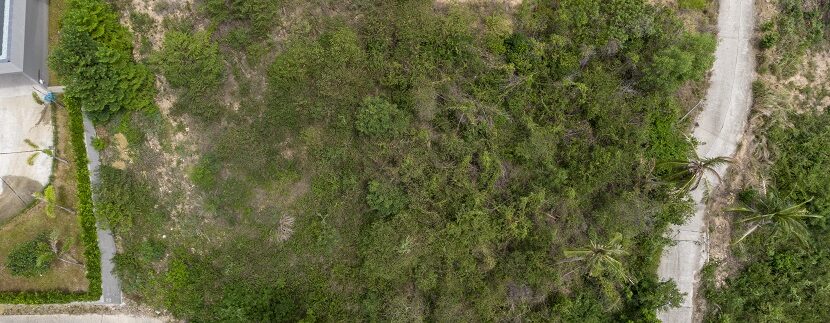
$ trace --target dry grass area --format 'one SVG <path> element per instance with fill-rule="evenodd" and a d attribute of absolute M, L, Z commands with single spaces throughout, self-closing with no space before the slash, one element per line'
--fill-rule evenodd
<path fill-rule="evenodd" d="M 0 226 L 0 291 L 66 290 L 71 291 L 83 291 L 87 289 L 88 282 L 85 276 L 85 268 L 81 265 L 70 263 L 74 260 L 83 262 L 83 246 L 80 240 L 80 224 L 77 215 L 57 209 L 54 218 L 47 217 L 45 210 L 45 203 L 39 202 L 32 207 Z M 45 275 L 33 278 L 11 276 L 5 265 L 8 253 L 16 246 L 31 240 L 43 232 L 49 233 L 58 232 L 58 248 L 62 250 L 59 257 L 69 261 L 55 260 L 52 264 L 52 269 Z M 55 109 L 56 119 L 57 154 L 70 163 L 56 162 L 51 183 L 55 189 L 58 205 L 75 210 L 77 203 L 75 158 L 68 140 L 68 117 L 66 109 Z"/>

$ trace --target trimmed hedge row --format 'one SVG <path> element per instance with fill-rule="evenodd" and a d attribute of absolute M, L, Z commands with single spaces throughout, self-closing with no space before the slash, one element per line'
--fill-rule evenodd
<path fill-rule="evenodd" d="M 96 219 L 93 211 L 92 194 L 90 178 L 90 173 L 87 167 L 88 161 L 84 139 L 83 115 L 80 108 L 71 102 L 67 102 L 66 106 L 69 113 L 69 119 L 70 139 L 76 158 L 78 202 L 78 214 L 81 227 L 81 237 L 84 247 L 86 274 L 89 284 L 88 291 L 84 292 L 54 291 L 38 291 L 0 292 L 0 304 L 32 304 L 65 303 L 77 301 L 94 301 L 100 299 L 102 291 L 100 251 L 98 245 L 96 226 Z"/>

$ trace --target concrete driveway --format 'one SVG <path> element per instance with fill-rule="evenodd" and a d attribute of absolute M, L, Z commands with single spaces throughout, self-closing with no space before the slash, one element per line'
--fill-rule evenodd
<path fill-rule="evenodd" d="M 31 94 L 34 89 L 32 85 L 20 85 L 9 82 L 0 81 L 0 177 L 4 181 L 0 183 L 0 223 L 21 210 L 32 198 L 32 193 L 39 191 L 49 182 L 53 160 L 44 154 L 40 154 L 34 160 L 34 165 L 28 165 L 27 161 L 33 149 L 24 140 L 28 139 L 44 149 L 53 146 L 53 130 L 50 116 L 48 111 L 34 101 Z"/>

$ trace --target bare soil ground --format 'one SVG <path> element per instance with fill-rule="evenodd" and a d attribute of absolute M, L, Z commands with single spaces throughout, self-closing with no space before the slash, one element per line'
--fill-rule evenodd
<path fill-rule="evenodd" d="M 122 306 L 106 306 L 83 304 L 58 304 L 36 305 L 0 305 L 0 316 L 11 315 L 42 315 L 65 314 L 75 315 L 88 314 L 101 314 L 108 315 L 127 314 L 133 316 L 152 318 L 165 322 L 177 322 L 179 321 L 152 309 L 127 300 L 126 304 Z"/>

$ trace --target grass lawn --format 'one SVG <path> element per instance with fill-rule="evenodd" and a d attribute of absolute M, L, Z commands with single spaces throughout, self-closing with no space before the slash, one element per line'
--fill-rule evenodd
<path fill-rule="evenodd" d="M 84 266 L 72 262 L 84 263 L 83 246 L 80 237 L 80 223 L 76 214 L 57 209 L 54 218 L 48 218 L 45 212 L 46 205 L 41 201 L 23 213 L 0 225 L 0 291 L 27 291 L 46 290 L 85 291 L 88 287 Z M 33 239 L 38 235 L 45 232 L 49 234 L 57 232 L 59 256 L 52 262 L 50 271 L 46 274 L 38 277 L 29 278 L 12 276 L 6 266 L 7 256 L 14 247 Z M 66 159 L 69 163 L 56 162 L 51 183 L 55 188 L 57 205 L 74 210 L 77 204 L 76 162 L 69 142 L 68 113 L 64 108 L 54 109 L 56 129 L 57 155 L 61 158 Z M 41 155 L 36 158 L 48 158 Z"/>

